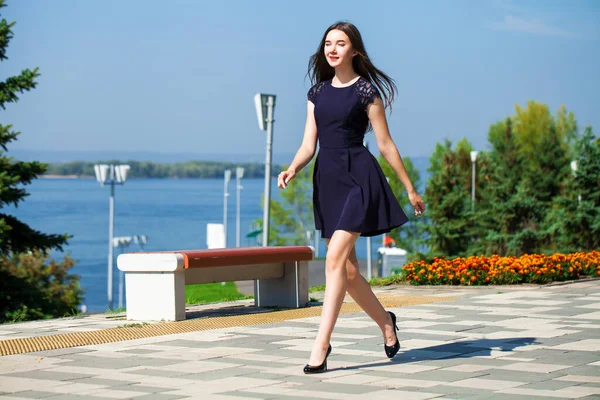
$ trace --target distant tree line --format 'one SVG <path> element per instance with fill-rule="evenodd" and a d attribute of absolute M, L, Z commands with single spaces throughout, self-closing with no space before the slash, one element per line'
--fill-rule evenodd
<path fill-rule="evenodd" d="M 264 178 L 265 164 L 255 163 L 240 163 L 201 161 L 190 161 L 182 163 L 163 163 L 131 161 L 108 160 L 110 161 L 92 162 L 87 162 L 77 161 L 65 163 L 50 164 L 45 174 L 65 176 L 69 175 L 84 176 L 94 176 L 94 164 L 125 164 L 130 165 L 129 177 L 136 178 L 222 178 L 225 170 L 229 169 L 233 170 L 237 167 L 244 167 L 244 178 Z M 276 176 L 280 169 L 277 165 L 272 166 L 273 176 Z"/>

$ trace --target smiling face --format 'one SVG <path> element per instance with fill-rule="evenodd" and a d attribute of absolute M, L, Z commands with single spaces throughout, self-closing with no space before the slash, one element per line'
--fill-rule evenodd
<path fill-rule="evenodd" d="M 324 54 L 330 66 L 334 68 L 341 66 L 352 66 L 352 58 L 358 53 L 353 48 L 349 37 L 342 31 L 337 29 L 333 29 L 326 36 L 324 47 Z"/>

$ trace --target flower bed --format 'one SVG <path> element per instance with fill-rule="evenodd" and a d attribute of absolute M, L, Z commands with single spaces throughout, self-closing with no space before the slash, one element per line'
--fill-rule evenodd
<path fill-rule="evenodd" d="M 495 255 L 489 257 L 477 256 L 447 260 L 436 257 L 433 262 L 429 264 L 423 261 L 411 262 L 404 266 L 402 273 L 403 278 L 412 284 L 443 285 L 476 285 L 530 283 L 545 283 L 577 279 L 583 276 L 600 277 L 600 251 L 593 251 L 588 253 L 556 254 L 548 256 L 543 254 L 524 255 L 520 257 L 502 257 Z"/>

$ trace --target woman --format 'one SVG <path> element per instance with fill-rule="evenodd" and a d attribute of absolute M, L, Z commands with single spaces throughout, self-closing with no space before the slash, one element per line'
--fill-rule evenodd
<path fill-rule="evenodd" d="M 315 165 L 313 179 L 313 203 L 316 228 L 321 231 L 328 247 L 326 259 L 326 287 L 319 330 L 308 363 L 304 368 L 304 373 L 318 373 L 327 371 L 327 358 L 331 351 L 330 340 L 346 291 L 379 326 L 382 330 L 386 355 L 391 358 L 397 353 L 400 347 L 396 333 L 396 316 L 391 312 L 386 312 L 367 282 L 360 274 L 354 246 L 359 236 L 373 236 L 385 233 L 405 223 L 408 219 L 395 198 L 377 161 L 363 145 L 364 135 L 371 127 L 375 134 L 379 150 L 403 184 L 417 215 L 421 215 L 425 208 L 423 201 L 412 185 L 398 151 L 389 133 L 385 113 L 385 105 L 391 105 L 397 89 L 392 80 L 369 61 L 359 30 L 351 23 L 339 22 L 329 27 L 324 34 L 318 50 L 310 59 L 308 72 L 313 85 L 308 93 L 307 117 L 303 141 L 290 167 L 278 175 L 278 187 L 283 189 L 313 157 L 318 139 L 320 148 Z"/>

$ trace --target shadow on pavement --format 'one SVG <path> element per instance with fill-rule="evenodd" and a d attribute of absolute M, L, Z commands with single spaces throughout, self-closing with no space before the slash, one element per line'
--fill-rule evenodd
<path fill-rule="evenodd" d="M 390 363 L 395 364 L 405 364 L 424 361 L 429 361 L 449 359 L 477 357 L 483 357 L 492 355 L 492 351 L 511 352 L 518 348 L 540 343 L 535 338 L 527 337 L 522 338 L 504 339 L 485 339 L 465 340 L 416 349 L 402 350 L 391 360 L 382 362 L 361 364 L 353 367 L 337 368 L 343 370 L 362 369 L 390 365 Z M 335 348 L 332 354 L 332 359 L 334 359 Z M 382 356 L 385 357 L 382 345 Z M 337 369 L 330 369 L 331 372 Z"/>

